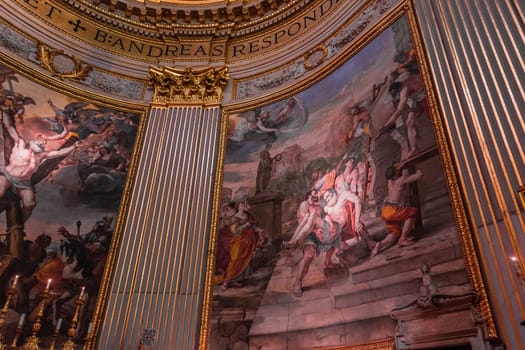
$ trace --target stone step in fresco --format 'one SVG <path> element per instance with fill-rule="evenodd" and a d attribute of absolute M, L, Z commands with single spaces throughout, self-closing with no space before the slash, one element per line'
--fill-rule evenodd
<path fill-rule="evenodd" d="M 432 266 L 449 261 L 463 258 L 461 248 L 455 230 L 448 228 L 422 237 L 412 245 L 407 247 L 399 247 L 396 245 L 386 250 L 358 265 L 350 268 L 352 282 L 355 284 L 362 283 L 378 279 L 405 272 L 418 270 L 425 261 Z"/>
<path fill-rule="evenodd" d="M 418 290 L 420 274 L 419 270 L 413 270 L 358 284 L 346 283 L 337 285 L 330 288 L 330 294 L 334 308 L 340 308 L 378 301 L 384 299 L 397 296 L 405 295 L 407 291 L 413 291 Z M 453 285 L 460 285 L 467 284 L 468 280 L 463 259 L 458 259 L 431 266 L 433 279 L 438 288 L 447 287 Z"/>
<path fill-rule="evenodd" d="M 317 347 L 330 347 L 348 345 L 354 345 L 391 338 L 394 332 L 395 323 L 390 314 L 393 309 L 410 303 L 418 298 L 418 294 L 414 293 L 383 299 L 378 301 L 334 309 L 332 300 L 328 295 L 312 289 L 306 291 L 301 298 L 292 298 L 289 303 L 268 305 L 261 305 L 255 316 L 249 333 L 250 349 L 311 349 L 313 343 Z M 470 291 L 470 285 L 464 285 L 443 287 L 440 291 L 445 294 L 462 294 Z"/>

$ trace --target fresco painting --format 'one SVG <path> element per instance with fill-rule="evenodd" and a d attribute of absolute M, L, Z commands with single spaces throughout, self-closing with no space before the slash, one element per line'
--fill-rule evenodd
<path fill-rule="evenodd" d="M 19 320 L 24 319 L 25 325 L 18 343 L 23 344 L 36 318 L 44 289 L 49 286 L 50 297 L 41 321 L 42 328 L 39 334 L 43 346 L 48 347 L 54 330 L 59 328 L 59 339 L 66 338 L 75 310 L 75 301 L 81 293 L 84 300 L 74 341 L 81 346 L 89 329 L 116 220 L 137 131 L 139 115 L 114 110 L 70 97 L 37 84 L 4 66 L 0 66 L 0 92 L 2 104 L 2 118 L 0 137 L 0 191 L 1 263 L 0 273 L 1 283 L 0 302 L 4 305 L 9 287 L 16 281 L 16 289 L 9 306 L 3 331 L 5 343 L 11 344 Z"/>
<path fill-rule="evenodd" d="M 420 69 L 405 18 L 400 18 L 326 78 L 282 101 L 230 116 L 218 232 L 209 343 L 210 349 L 304 349 L 365 344 L 394 338 L 395 325 L 390 313 L 413 303 L 424 284 L 429 290 L 458 295 L 472 291 L 466 269 L 441 163 Z M 432 286 L 421 282 L 422 275 L 430 276 L 430 269 L 435 273 Z"/>

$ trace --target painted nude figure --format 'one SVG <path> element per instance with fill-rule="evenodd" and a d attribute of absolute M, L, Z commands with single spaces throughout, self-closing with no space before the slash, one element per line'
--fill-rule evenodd
<path fill-rule="evenodd" d="M 29 217 L 36 204 L 34 190 L 31 181 L 31 177 L 36 171 L 43 160 L 65 156 L 73 151 L 79 145 L 77 143 L 69 147 L 54 151 L 45 151 L 45 141 L 41 140 L 31 140 L 27 142 L 21 137 L 16 129 L 11 123 L 8 108 L 2 106 L 2 118 L 3 124 L 14 143 L 7 165 L 4 167 L 0 167 L 0 198 L 4 196 L 7 190 L 11 188 L 19 195 L 22 205 L 22 215 L 24 223 Z"/>

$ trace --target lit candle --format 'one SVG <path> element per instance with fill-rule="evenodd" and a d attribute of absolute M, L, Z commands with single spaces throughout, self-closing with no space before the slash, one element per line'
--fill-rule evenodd
<path fill-rule="evenodd" d="M 520 269 L 519 270 L 519 265 L 517 257 L 513 256 L 509 258 L 512 262 L 512 266 L 514 269 L 517 275 L 519 275 Z"/>
<path fill-rule="evenodd" d="M 62 322 L 62 318 L 59 318 L 56 325 L 56 331 L 59 331 L 61 327 Z"/>
<path fill-rule="evenodd" d="M 49 289 L 51 284 L 52 279 L 48 279 L 46 287 L 46 289 Z"/>
<path fill-rule="evenodd" d="M 24 323 L 26 315 L 24 312 L 23 314 L 21 314 L 19 321 L 18 326 L 22 327 Z"/>
<path fill-rule="evenodd" d="M 13 282 L 12 287 L 16 287 L 19 277 L 19 275 L 15 275 L 14 281 Z"/>
<path fill-rule="evenodd" d="M 82 286 L 81 289 L 79 297 L 82 298 L 84 295 L 85 290 L 85 286 Z"/>
<path fill-rule="evenodd" d="M 520 265 L 518 258 L 514 256 L 513 256 L 509 258 L 512 262 L 512 266 L 515 271 L 517 277 L 520 283 L 524 288 L 525 286 L 525 277 L 521 266 Z"/>

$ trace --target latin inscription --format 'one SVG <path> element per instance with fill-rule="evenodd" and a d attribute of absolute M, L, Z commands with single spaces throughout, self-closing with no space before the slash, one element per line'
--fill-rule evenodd
<path fill-rule="evenodd" d="M 113 32 L 109 32 L 90 22 L 77 17 L 72 13 L 53 4 L 51 0 L 18 0 L 26 5 L 28 9 L 39 14 L 45 19 L 68 31 L 73 35 L 93 42 L 100 46 L 118 53 L 151 58 L 171 58 L 175 57 L 184 58 L 226 57 L 234 59 L 239 59 L 263 51 L 272 49 L 284 43 L 292 40 L 311 28 L 336 7 L 342 0 L 324 0 L 303 16 L 263 36 L 254 38 L 248 41 L 236 42 L 226 46 L 223 42 L 219 43 L 198 42 L 166 44 L 158 44 L 150 42 L 144 42 Z"/>

